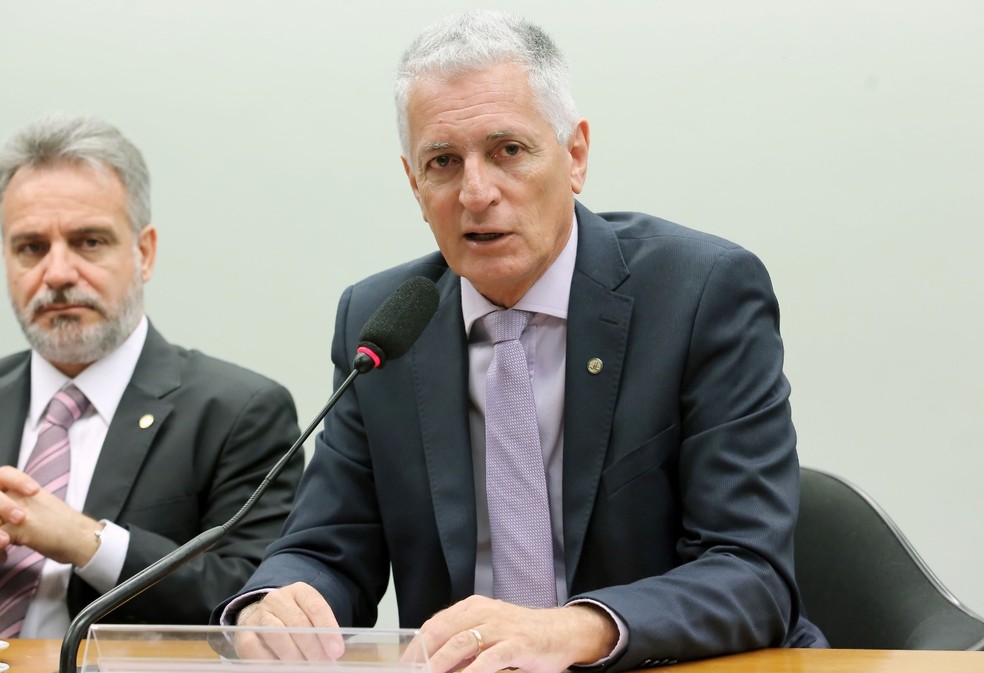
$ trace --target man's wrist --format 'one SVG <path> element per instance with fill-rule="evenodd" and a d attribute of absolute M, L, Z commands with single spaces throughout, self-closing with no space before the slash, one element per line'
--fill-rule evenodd
<path fill-rule="evenodd" d="M 591 669 L 606 666 L 618 660 L 628 647 L 628 626 L 620 615 L 610 606 L 595 598 L 580 596 L 569 600 L 564 607 L 574 607 L 585 606 L 594 608 L 597 613 L 607 615 L 609 621 L 617 630 L 617 641 L 611 649 L 600 658 L 588 663 L 574 663 L 571 668 L 584 669 Z"/>
<path fill-rule="evenodd" d="M 592 634 L 593 638 L 587 638 L 581 641 L 587 647 L 574 665 L 581 666 L 589 666 L 594 665 L 608 658 L 613 654 L 620 639 L 620 631 L 616 622 L 607 610 L 592 602 L 580 602 L 568 605 L 564 609 L 578 610 L 584 625 L 582 632 Z"/>
<path fill-rule="evenodd" d="M 241 625 L 243 620 L 250 615 L 242 615 L 249 607 L 251 611 L 257 609 L 259 603 L 273 588 L 264 588 L 251 591 L 236 597 L 229 601 L 229 602 L 222 611 L 219 620 L 219 624 L 224 626 Z"/>
<path fill-rule="evenodd" d="M 236 625 L 245 625 L 251 614 L 258 609 L 261 598 L 246 605 L 239 610 L 235 617 L 235 621 Z"/>
<path fill-rule="evenodd" d="M 70 563 L 76 568 L 80 568 L 86 566 L 96 554 L 101 545 L 105 524 L 101 522 L 90 519 L 84 516 L 82 522 L 80 529 L 80 544 L 75 546 L 75 550 L 70 559 Z"/>

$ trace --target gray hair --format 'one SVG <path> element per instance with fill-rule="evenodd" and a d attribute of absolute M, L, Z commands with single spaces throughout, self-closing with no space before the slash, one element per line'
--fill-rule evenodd
<path fill-rule="evenodd" d="M 410 160 L 408 108 L 410 90 L 420 77 L 436 73 L 447 78 L 507 62 L 513 62 L 523 67 L 528 72 L 529 84 L 541 112 L 555 131 L 558 141 L 564 144 L 569 140 L 578 121 L 578 114 L 571 90 L 569 69 L 562 53 L 550 37 L 538 26 L 524 19 L 500 12 L 485 10 L 474 10 L 447 18 L 421 32 L 404 53 L 400 62 L 394 90 L 399 136 L 404 155 Z"/>
<path fill-rule="evenodd" d="M 128 213 L 132 230 L 137 233 L 151 221 L 150 190 L 149 172 L 141 153 L 115 126 L 95 118 L 57 115 L 40 118 L 12 136 L 0 150 L 0 203 L 14 174 L 22 167 L 44 168 L 63 163 L 86 164 L 100 170 L 113 169 L 126 191 Z"/>

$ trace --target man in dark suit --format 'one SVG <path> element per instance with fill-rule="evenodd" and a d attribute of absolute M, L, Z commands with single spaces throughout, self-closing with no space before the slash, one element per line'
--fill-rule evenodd
<path fill-rule="evenodd" d="M 562 56 L 537 26 L 495 13 L 478 12 L 452 18 L 420 35 L 403 57 L 396 87 L 405 172 L 441 252 L 370 277 L 345 291 L 339 306 L 332 352 L 337 384 L 348 372 L 362 323 L 404 279 L 418 274 L 435 280 L 441 296 L 438 311 L 407 356 L 358 381 L 327 420 L 284 532 L 242 592 L 216 612 L 243 625 L 372 625 L 392 567 L 402 626 L 419 628 L 434 672 L 488 673 L 509 667 L 546 673 L 581 664 L 624 670 L 769 646 L 824 646 L 823 635 L 803 617 L 793 570 L 793 535 L 798 503 L 798 469 L 774 292 L 759 259 L 735 244 L 639 213 L 594 214 L 574 200 L 586 180 L 589 127 L 575 112 Z M 500 447 L 529 411 L 514 412 L 501 432 L 499 370 L 499 319 L 509 314 L 530 320 L 518 338 L 526 361 L 509 398 L 532 378 L 537 470 L 547 492 L 544 503 L 525 486 L 510 497 L 521 504 L 511 521 L 523 533 L 502 544 L 501 495 L 527 472 L 502 480 L 498 469 L 513 458 Z M 265 641 L 243 637 L 239 645 L 246 653 L 309 657 L 336 653 L 336 643 Z M 542 558 L 547 560 L 549 600 L 515 598 L 515 587 L 542 586 Z M 548 526 L 535 536 L 524 533 L 545 507 Z M 546 537 L 545 553 L 526 553 L 527 537 Z"/>
<path fill-rule="evenodd" d="M 110 125 L 95 119 L 58 117 L 39 120 L 11 138 L 0 152 L 0 221 L 9 293 L 32 350 L 0 359 L 0 631 L 0 637 L 61 637 L 71 617 L 86 604 L 196 535 L 231 518 L 298 434 L 294 403 L 285 388 L 253 372 L 167 343 L 144 316 L 142 287 L 151 278 L 156 252 L 156 229 L 150 224 L 149 177 L 140 151 Z M 284 523 L 302 467 L 300 456 L 280 477 L 252 513 L 210 551 L 111 614 L 115 622 L 204 623 L 215 602 L 242 585 Z M 68 394 L 76 415 L 44 461 L 34 457 L 54 427 L 50 399 Z M 44 473 L 56 453 L 66 462 L 58 475 Z"/>

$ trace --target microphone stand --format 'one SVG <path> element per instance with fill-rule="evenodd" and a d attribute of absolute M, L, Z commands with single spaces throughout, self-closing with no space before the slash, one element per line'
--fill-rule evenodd
<path fill-rule="evenodd" d="M 228 522 L 205 531 L 99 597 L 82 609 L 69 625 L 61 647 L 58 673 L 77 673 L 76 665 L 81 641 L 90 626 L 110 612 L 157 583 L 182 565 L 196 558 L 217 543 L 225 534 L 239 523 L 316 428 L 356 377 L 375 368 L 377 364 L 366 353 L 360 352 L 355 357 L 353 370 L 335 392 L 313 421 L 268 473 L 261 484 L 242 507 Z"/>

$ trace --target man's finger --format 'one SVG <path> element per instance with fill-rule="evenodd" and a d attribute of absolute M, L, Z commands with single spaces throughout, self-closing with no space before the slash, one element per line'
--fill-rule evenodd
<path fill-rule="evenodd" d="M 249 608 L 240 623 L 252 626 L 273 627 L 278 631 L 257 631 L 259 643 L 275 658 L 291 660 L 331 660 L 339 658 L 344 651 L 344 642 L 339 632 L 325 633 L 312 630 L 337 629 L 338 625 L 333 613 L 325 600 L 314 588 L 302 583 L 296 583 L 270 592 L 260 601 Z"/>

